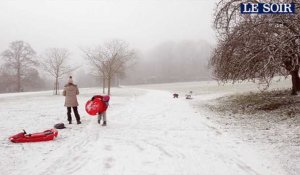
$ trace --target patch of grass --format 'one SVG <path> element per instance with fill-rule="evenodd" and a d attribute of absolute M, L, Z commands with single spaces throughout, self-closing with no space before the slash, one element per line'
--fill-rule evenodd
<path fill-rule="evenodd" d="M 252 92 L 244 94 L 234 95 L 226 97 L 222 97 L 218 99 L 218 105 L 210 106 L 214 111 L 225 112 L 230 112 L 236 114 L 236 113 L 243 114 L 253 114 L 261 112 L 271 113 L 270 112 L 279 114 L 288 117 L 292 117 L 300 113 L 300 96 L 290 96 L 290 90 L 273 90 L 271 91 L 260 92 L 254 93 Z"/>

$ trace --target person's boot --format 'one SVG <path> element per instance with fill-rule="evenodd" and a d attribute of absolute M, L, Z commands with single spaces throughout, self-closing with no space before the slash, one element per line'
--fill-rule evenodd
<path fill-rule="evenodd" d="M 69 120 L 69 124 L 72 124 L 72 122 L 73 121 Z"/>
<path fill-rule="evenodd" d="M 77 121 L 77 124 L 81 124 L 81 121 Z"/>
<path fill-rule="evenodd" d="M 101 120 L 98 119 L 98 124 L 100 124 Z"/>
<path fill-rule="evenodd" d="M 102 126 L 106 126 L 107 125 L 105 120 L 102 125 Z"/>

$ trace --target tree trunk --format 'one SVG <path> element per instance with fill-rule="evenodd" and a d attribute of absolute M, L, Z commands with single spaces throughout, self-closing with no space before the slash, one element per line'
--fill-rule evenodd
<path fill-rule="evenodd" d="M 110 95 L 111 81 L 111 77 L 108 77 L 108 95 Z"/>
<path fill-rule="evenodd" d="M 56 77 L 55 84 L 55 95 L 58 95 L 58 77 Z"/>
<path fill-rule="evenodd" d="M 102 80 L 103 90 L 103 94 L 105 94 L 105 88 L 106 82 L 104 74 Z"/>
<path fill-rule="evenodd" d="M 21 92 L 21 72 L 19 67 L 17 70 L 17 92 Z"/>
<path fill-rule="evenodd" d="M 292 81 L 292 93 L 290 94 L 294 95 L 297 95 L 297 91 L 299 91 L 300 89 L 300 83 L 299 72 L 299 68 L 296 68 L 296 69 L 290 72 L 291 73 Z"/>

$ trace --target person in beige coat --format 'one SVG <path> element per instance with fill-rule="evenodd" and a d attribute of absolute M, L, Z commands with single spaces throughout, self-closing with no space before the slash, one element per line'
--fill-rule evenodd
<path fill-rule="evenodd" d="M 77 107 L 78 107 L 77 95 L 79 94 L 79 90 L 77 86 L 78 85 L 73 84 L 72 76 L 70 76 L 68 82 L 64 87 L 63 94 L 65 97 L 65 105 L 63 105 L 67 107 L 67 119 L 69 122 L 69 124 L 72 124 L 71 109 L 72 108 L 75 115 L 76 121 L 77 119 L 77 124 L 81 124 L 80 117 Z"/>

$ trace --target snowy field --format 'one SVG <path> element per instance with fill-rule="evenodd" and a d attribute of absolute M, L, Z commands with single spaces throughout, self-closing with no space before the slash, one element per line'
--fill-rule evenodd
<path fill-rule="evenodd" d="M 86 174 L 95 175 L 103 174 L 166 175 L 266 175 L 286 175 L 291 174 L 281 164 L 280 160 L 273 157 L 272 150 L 268 151 L 259 146 L 250 144 L 231 132 L 227 132 L 221 128 L 209 118 L 214 114 L 199 104 L 212 100 L 225 94 L 243 92 L 251 89 L 252 85 L 246 84 L 231 86 L 231 85 L 220 87 L 215 82 L 184 83 L 126 87 L 113 89 L 111 101 L 108 113 L 108 126 L 104 127 L 97 124 L 95 117 L 88 116 L 84 110 L 84 103 L 101 89 L 80 89 L 79 102 L 79 111 L 83 123 L 79 125 L 73 124 L 66 124 L 67 128 L 59 131 L 59 136 L 53 141 L 34 143 L 10 143 L 8 137 L 17 133 L 24 129 L 30 133 L 37 132 L 52 128 L 55 123 L 66 122 L 66 110 L 63 106 L 64 102 L 64 96 L 53 96 L 51 91 L 0 95 L 0 138 L 1 144 L 0 155 L 0 174 L 19 175 L 52 175 L 67 174 L 82 175 Z M 191 90 L 195 94 L 195 99 L 189 101 L 183 98 L 173 99 L 172 92 L 186 93 Z M 280 82 L 275 88 L 290 85 Z M 292 173 L 299 173 L 297 168 Z M 300 159 L 296 156 L 294 162 Z"/>

